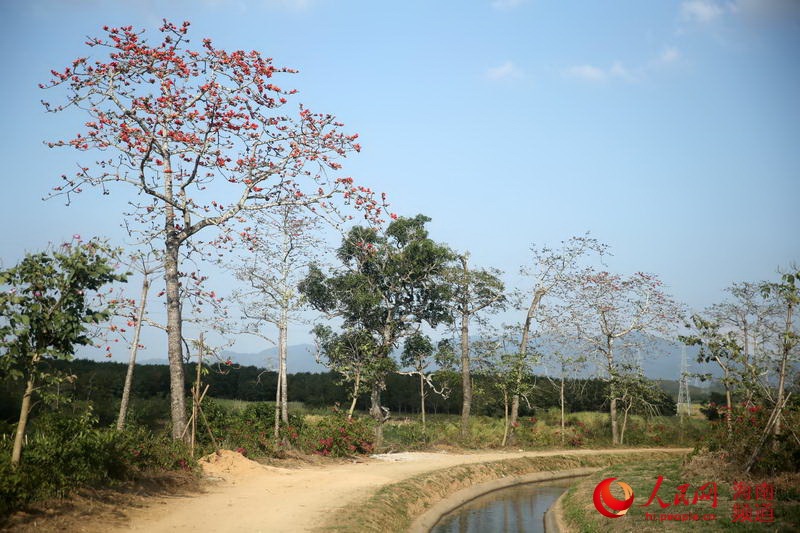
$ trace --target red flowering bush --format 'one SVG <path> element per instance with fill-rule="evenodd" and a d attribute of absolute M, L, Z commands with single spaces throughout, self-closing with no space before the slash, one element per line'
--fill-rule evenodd
<path fill-rule="evenodd" d="M 349 419 L 342 413 L 334 412 L 334 414 L 325 417 L 315 423 L 308 424 L 304 427 L 299 439 L 301 448 L 308 452 L 324 456 L 342 457 L 373 452 L 373 434 L 370 422 L 366 419 L 357 418 Z"/>

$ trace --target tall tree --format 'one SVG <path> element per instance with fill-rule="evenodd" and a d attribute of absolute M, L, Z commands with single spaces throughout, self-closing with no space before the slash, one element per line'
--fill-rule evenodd
<path fill-rule="evenodd" d="M 81 242 L 67 243 L 52 251 L 26 255 L 16 266 L 0 272 L 0 286 L 10 287 L 0 294 L 0 346 L 3 350 L 0 365 L 3 374 L 26 381 L 11 457 L 12 466 L 20 463 L 25 433 L 34 393 L 59 378 L 58 374 L 46 364 L 55 360 L 71 360 L 76 347 L 94 344 L 88 334 L 91 325 L 107 320 L 110 315 L 109 307 L 100 301 L 92 302 L 90 296 L 108 283 L 125 280 L 127 275 L 117 273 L 109 254 L 111 250 L 96 241 Z"/>
<path fill-rule="evenodd" d="M 656 336 L 671 337 L 674 328 L 681 316 L 682 309 L 662 288 L 663 284 L 655 275 L 639 272 L 627 277 L 603 271 L 588 269 L 578 276 L 572 290 L 566 296 L 571 324 L 576 335 L 589 346 L 603 376 L 609 383 L 608 395 L 613 445 L 620 444 L 620 430 L 618 422 L 618 403 L 620 396 L 620 384 L 623 377 L 633 371 L 641 371 L 636 364 L 628 359 L 650 338 Z"/>
<path fill-rule="evenodd" d="M 784 399 L 787 374 L 794 360 L 798 358 L 797 347 L 800 343 L 800 336 L 797 331 L 795 311 L 800 303 L 800 270 L 796 266 L 790 271 L 782 274 L 779 282 L 766 283 L 762 285 L 762 290 L 765 296 L 773 295 L 782 306 L 784 311 L 784 320 L 780 330 L 779 355 L 777 359 L 777 375 L 778 379 L 776 396 L 774 400 L 773 414 L 774 424 L 774 436 L 780 436 L 782 427 L 782 415 L 785 403 Z"/>
<path fill-rule="evenodd" d="M 268 210 L 287 205 L 331 209 L 331 199 L 339 194 L 372 217 L 381 212 L 368 189 L 354 187 L 350 178 L 332 176 L 341 166 L 337 159 L 360 149 L 355 136 L 340 132 L 341 125 L 332 115 L 313 113 L 301 105 L 295 113 L 281 109 L 296 91 L 281 88 L 272 78 L 296 71 L 273 66 L 272 60 L 255 51 L 227 51 L 215 48 L 210 39 L 204 39 L 200 48 L 192 49 L 187 38 L 189 22 L 178 25 L 164 21 L 161 41 L 150 45 L 145 34 L 130 27 L 104 28 L 107 36 L 88 38 L 88 47 L 109 53 L 95 62 L 81 56 L 61 71 L 51 70 L 53 78 L 41 88 L 63 87 L 68 95 L 62 105 L 44 104 L 51 113 L 75 109 L 89 116 L 81 120 L 86 129 L 72 138 L 51 142 L 50 146 L 72 147 L 80 152 L 98 151 L 104 158 L 95 163 L 79 163 L 77 173 L 62 176 L 64 183 L 55 188 L 54 195 L 64 195 L 68 202 L 86 186 L 98 186 L 105 194 L 123 184 L 133 192 L 129 218 L 150 229 L 149 237 L 163 248 L 167 320 L 167 350 L 170 366 L 172 434 L 176 439 L 185 434 L 186 420 L 180 287 L 180 261 L 182 248 L 200 248 L 209 242 L 223 247 L 233 240 L 226 233 L 245 211 Z M 217 228 L 223 234 L 204 243 L 196 236 L 206 228 Z"/>
<path fill-rule="evenodd" d="M 151 254 L 133 254 L 130 263 L 132 268 L 142 276 L 141 294 L 138 302 L 134 300 L 127 300 L 128 306 L 123 306 L 122 309 L 127 308 L 126 318 L 128 319 L 127 326 L 134 328 L 132 337 L 130 341 L 130 348 L 129 359 L 116 426 L 117 430 L 121 431 L 125 426 L 130 399 L 137 355 L 140 347 L 140 337 L 145 315 L 148 297 L 153 276 L 162 268 L 163 263 L 154 258 L 151 250 Z M 125 333 L 125 328 L 119 328 L 121 334 Z"/>
<path fill-rule="evenodd" d="M 452 321 L 448 306 L 450 288 L 443 278 L 448 263 L 454 258 L 448 247 L 436 243 L 430 239 L 425 225 L 431 218 L 421 215 L 411 218 L 400 217 L 391 222 L 383 234 L 375 228 L 356 226 L 348 232 L 336 254 L 345 269 L 328 277 L 317 267 L 310 268 L 308 275 L 299 287 L 312 307 L 329 315 L 341 317 L 345 328 L 368 332 L 373 338 L 376 346 L 374 379 L 371 384 L 370 413 L 376 422 L 376 446 L 382 446 L 383 425 L 388 418 L 388 410 L 381 405 L 381 393 L 385 388 L 385 377 L 397 367 L 391 355 L 399 340 L 417 331 L 421 323 L 426 323 L 432 327 Z"/>
<path fill-rule="evenodd" d="M 500 278 L 501 272 L 496 269 L 470 269 L 469 264 L 469 254 L 465 253 L 457 256 L 457 264 L 448 270 L 448 278 L 452 284 L 453 304 L 453 313 L 459 319 L 460 335 L 462 391 L 461 426 L 461 439 L 467 438 L 469 433 L 469 423 L 472 401 L 472 386 L 469 330 L 472 319 L 480 312 L 491 312 L 501 310 L 505 305 L 505 287 Z"/>
<path fill-rule="evenodd" d="M 248 286 L 245 290 L 237 292 L 235 296 L 242 306 L 243 317 L 247 322 L 243 331 L 268 340 L 262 329 L 265 323 L 274 326 L 278 331 L 278 370 L 276 396 L 276 408 L 274 432 L 277 438 L 280 421 L 288 425 L 287 347 L 289 323 L 301 320 L 299 312 L 304 304 L 304 299 L 297 289 L 297 285 L 313 260 L 322 243 L 314 235 L 316 220 L 303 214 L 296 206 L 280 206 L 271 214 L 256 213 L 252 218 L 253 225 L 244 228 L 240 236 L 247 246 L 250 253 L 242 258 L 241 262 L 235 266 L 236 277 Z"/>
<path fill-rule="evenodd" d="M 608 246 L 587 235 L 581 236 L 574 236 L 562 242 L 560 248 L 552 248 L 548 246 L 531 247 L 532 261 L 520 269 L 520 274 L 531 280 L 527 288 L 515 291 L 514 298 L 516 308 L 525 314 L 520 329 L 518 357 L 525 359 L 528 355 L 532 335 L 538 319 L 543 299 L 549 295 L 559 298 L 569 291 L 582 266 L 582 261 L 588 254 L 595 254 L 601 257 L 607 252 Z M 512 397 L 511 415 L 512 439 L 519 412 L 520 399 L 518 394 Z M 523 379 L 520 374 L 518 380 Z"/>

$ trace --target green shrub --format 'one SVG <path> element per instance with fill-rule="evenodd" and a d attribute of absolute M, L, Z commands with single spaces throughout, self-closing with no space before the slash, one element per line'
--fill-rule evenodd
<path fill-rule="evenodd" d="M 95 428 L 96 419 L 90 408 L 78 416 L 67 416 L 54 413 L 44 413 L 36 421 L 36 431 L 31 434 L 23 450 L 22 463 L 15 469 L 10 464 L 12 442 L 9 438 L 0 444 L 0 515 L 6 514 L 32 501 L 65 496 L 82 486 L 108 486 L 120 481 L 137 479 L 147 472 L 181 469 L 192 470 L 196 465 L 184 443 L 172 441 L 167 435 L 154 435 L 145 429 L 133 427 L 122 432 L 109 428 Z"/>
<path fill-rule="evenodd" d="M 306 424 L 299 435 L 299 445 L 305 451 L 324 456 L 342 457 L 373 452 L 373 433 L 371 420 L 364 418 L 356 418 L 348 419 L 345 414 L 339 411 L 334 411 L 334 414 L 326 416 L 315 422 Z"/>

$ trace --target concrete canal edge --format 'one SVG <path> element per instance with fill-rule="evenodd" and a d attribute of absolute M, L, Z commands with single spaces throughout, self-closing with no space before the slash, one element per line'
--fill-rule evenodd
<path fill-rule="evenodd" d="M 587 467 L 566 470 L 538 472 L 519 476 L 513 476 L 497 479 L 465 488 L 454 493 L 447 498 L 438 502 L 425 512 L 414 520 L 408 531 L 412 533 L 428 533 L 442 517 L 463 505 L 479 497 L 497 490 L 524 484 L 557 480 L 587 476 L 602 469 L 598 467 Z M 545 522 L 547 533 L 563 531 L 560 529 L 550 529 Z M 558 523 L 554 515 L 553 520 L 554 528 Z M 550 513 L 549 512 L 545 514 L 545 521 Z"/>
<path fill-rule="evenodd" d="M 544 514 L 544 527 L 545 533 L 569 533 L 569 529 L 566 525 L 563 515 L 563 501 L 567 493 L 566 490 Z"/>

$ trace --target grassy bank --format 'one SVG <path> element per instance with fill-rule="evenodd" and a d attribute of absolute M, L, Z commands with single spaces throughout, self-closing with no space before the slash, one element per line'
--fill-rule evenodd
<path fill-rule="evenodd" d="M 585 467 L 599 467 L 626 462 L 667 458 L 673 455 L 668 452 L 644 453 L 613 453 L 575 456 L 559 455 L 544 457 L 530 457 L 456 466 L 415 476 L 401 482 L 385 486 L 373 495 L 360 502 L 350 505 L 333 513 L 327 523 L 319 531 L 397 532 L 406 531 L 414 519 L 430 509 L 435 503 L 464 488 L 505 477 L 516 476 L 538 472 L 564 470 Z"/>

